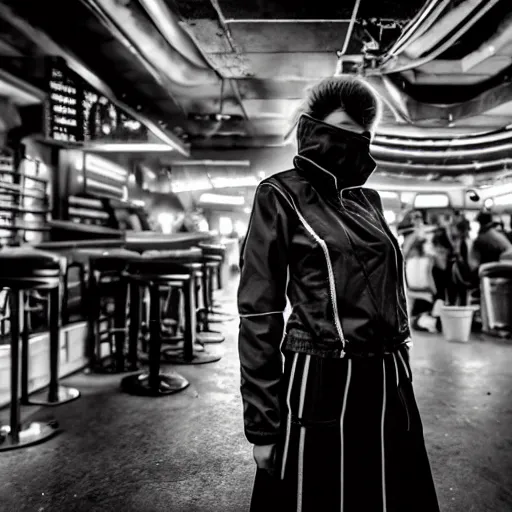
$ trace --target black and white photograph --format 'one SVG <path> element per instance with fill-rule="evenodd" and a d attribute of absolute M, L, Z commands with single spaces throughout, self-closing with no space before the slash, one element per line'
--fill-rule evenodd
<path fill-rule="evenodd" d="M 0 512 L 512 512 L 512 0 L 0 0 Z"/>

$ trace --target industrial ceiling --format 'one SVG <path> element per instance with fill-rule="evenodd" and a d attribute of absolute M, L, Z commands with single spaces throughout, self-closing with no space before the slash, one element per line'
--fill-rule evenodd
<path fill-rule="evenodd" d="M 385 105 L 385 114 L 372 148 L 381 173 L 390 175 L 421 176 L 435 181 L 457 176 L 477 176 L 484 181 L 509 174 L 512 127 L 512 3 L 508 0 L 350 0 L 343 2 L 292 0 L 117 0 L 0 0 L 0 56 L 60 55 L 81 74 L 92 74 L 108 85 L 112 95 L 169 130 L 196 150 L 239 150 L 282 147 L 290 127 L 289 120 L 308 86 L 324 77 L 342 72 L 364 75 L 381 96 Z"/>

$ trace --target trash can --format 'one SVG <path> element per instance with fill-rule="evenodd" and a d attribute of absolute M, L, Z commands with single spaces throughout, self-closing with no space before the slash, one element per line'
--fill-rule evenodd
<path fill-rule="evenodd" d="M 479 270 L 481 297 L 482 321 L 482 330 L 487 333 L 503 336 L 510 336 L 512 333 L 512 261 L 502 261 L 494 263 L 490 263 L 482 265 Z"/>

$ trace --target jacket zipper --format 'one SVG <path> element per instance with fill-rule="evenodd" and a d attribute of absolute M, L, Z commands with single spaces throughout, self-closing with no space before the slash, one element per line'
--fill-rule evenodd
<path fill-rule="evenodd" d="M 345 340 L 343 330 L 340 322 L 337 304 L 334 274 L 329 254 L 328 249 L 325 243 L 317 234 L 304 218 L 295 206 L 293 201 L 289 200 L 281 190 L 275 185 L 271 183 L 267 183 L 272 186 L 289 202 L 290 202 L 299 219 L 306 229 L 323 250 L 327 265 L 329 282 L 329 288 L 334 317 L 335 326 L 339 337 L 343 345 L 340 356 L 342 359 L 345 355 L 345 349 L 344 344 Z"/>

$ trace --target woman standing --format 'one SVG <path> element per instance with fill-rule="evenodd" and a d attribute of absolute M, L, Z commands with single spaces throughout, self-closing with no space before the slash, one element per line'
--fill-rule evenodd
<path fill-rule="evenodd" d="M 239 352 L 246 438 L 253 444 L 257 470 L 251 511 L 435 512 L 439 510 L 424 442 L 421 421 L 414 397 L 407 344 L 410 340 L 401 252 L 384 219 L 380 198 L 375 191 L 362 187 L 376 168 L 369 151 L 370 139 L 379 115 L 379 102 L 371 89 L 359 78 L 337 77 L 321 81 L 309 94 L 297 125 L 298 152 L 293 168 L 264 179 L 257 188 L 248 233 L 242 248 L 238 305 L 240 317 Z M 283 314 L 288 296 L 292 310 L 285 327 Z"/>

